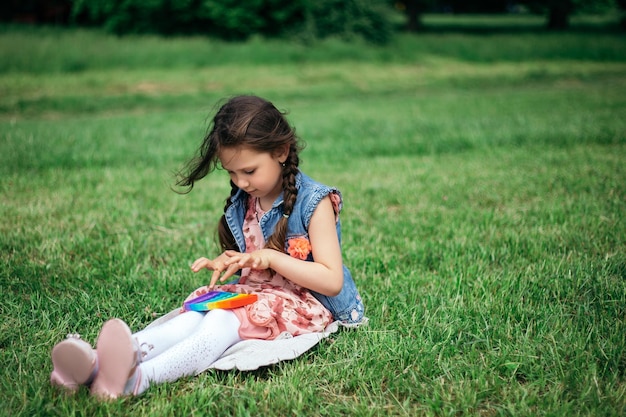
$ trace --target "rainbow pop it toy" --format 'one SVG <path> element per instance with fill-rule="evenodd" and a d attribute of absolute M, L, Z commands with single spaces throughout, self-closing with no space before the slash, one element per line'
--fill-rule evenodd
<path fill-rule="evenodd" d="M 233 309 L 254 303 L 258 298 L 256 294 L 241 294 L 232 292 L 218 291 L 211 291 L 191 300 L 184 302 L 184 309 L 188 311 L 207 311 L 215 309 Z"/>

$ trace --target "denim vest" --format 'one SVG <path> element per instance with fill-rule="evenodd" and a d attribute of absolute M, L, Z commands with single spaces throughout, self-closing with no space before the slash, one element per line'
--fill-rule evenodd
<path fill-rule="evenodd" d="M 297 198 L 292 213 L 289 217 L 285 247 L 287 247 L 289 239 L 297 237 L 304 237 L 308 239 L 308 229 L 312 215 L 320 201 L 331 193 L 336 193 L 341 199 L 341 194 L 337 189 L 329 187 L 314 181 L 304 174 L 300 172 L 296 177 Z M 347 267 L 343 264 L 343 273 L 344 277 L 342 289 L 338 295 L 333 297 L 327 296 L 311 291 L 314 296 L 332 313 L 334 319 L 340 321 L 347 326 L 360 324 L 364 319 L 364 307 L 360 296 L 350 272 Z M 240 189 L 231 199 L 232 203 L 225 212 L 226 221 L 241 252 L 245 252 L 246 247 L 242 228 L 246 209 L 247 193 Z M 271 209 L 260 219 L 260 226 L 266 242 L 273 232 L 278 221 L 283 215 L 283 195 L 281 194 L 274 202 Z M 336 231 L 341 245 L 341 229 L 337 211 Z M 310 253 L 306 261 L 314 261 Z"/>

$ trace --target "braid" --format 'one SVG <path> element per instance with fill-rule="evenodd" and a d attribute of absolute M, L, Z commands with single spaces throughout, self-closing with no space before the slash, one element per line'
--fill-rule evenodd
<path fill-rule="evenodd" d="M 280 218 L 275 228 L 274 232 L 269 238 L 266 247 L 282 252 L 284 252 L 285 240 L 287 233 L 288 218 L 291 214 L 297 198 L 298 191 L 296 187 L 296 177 L 298 173 L 299 158 L 296 144 L 292 144 L 286 161 L 282 170 L 283 192 L 283 210 L 284 216 Z"/>
<path fill-rule="evenodd" d="M 217 229 L 219 243 L 223 251 L 228 250 L 238 250 L 237 244 L 231 231 L 226 221 L 226 216 L 223 214 L 220 219 Z M 224 209 L 224 213 L 232 204 L 232 197 L 237 193 L 238 189 L 236 185 L 231 181 L 231 191 L 230 196 L 226 199 L 226 203 Z"/>

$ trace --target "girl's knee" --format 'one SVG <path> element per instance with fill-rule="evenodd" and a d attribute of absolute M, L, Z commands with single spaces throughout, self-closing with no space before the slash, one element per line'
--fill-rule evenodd
<path fill-rule="evenodd" d="M 208 312 L 203 320 L 203 324 L 208 323 L 218 323 L 222 325 L 230 326 L 238 328 L 240 325 L 239 319 L 238 319 L 236 314 L 232 310 L 220 309 L 216 309 Z"/>

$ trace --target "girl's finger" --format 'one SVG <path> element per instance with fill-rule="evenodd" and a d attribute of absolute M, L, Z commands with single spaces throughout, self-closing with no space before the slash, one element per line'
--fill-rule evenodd
<path fill-rule="evenodd" d="M 221 273 L 221 270 L 217 269 L 215 269 L 212 275 L 209 286 L 209 289 L 213 289 L 218 280 Z"/>
<path fill-rule="evenodd" d="M 220 281 L 220 282 L 224 282 L 229 278 L 233 276 L 239 269 L 238 265 L 236 264 L 232 265 L 230 265 L 227 269 L 225 273 L 221 276 Z"/>
<path fill-rule="evenodd" d="M 249 262 L 251 258 L 249 254 L 246 254 L 241 257 L 238 263 L 239 267 L 245 267 Z"/>
<path fill-rule="evenodd" d="M 225 260 L 224 265 L 229 267 L 230 266 L 239 262 L 241 258 L 240 256 L 233 256 L 226 261 Z"/>
<path fill-rule="evenodd" d="M 203 267 L 201 263 L 196 261 L 196 262 L 191 265 L 191 269 L 195 272 L 198 272 Z"/>

